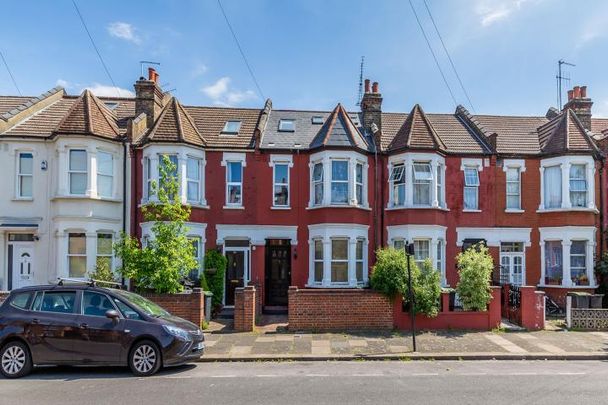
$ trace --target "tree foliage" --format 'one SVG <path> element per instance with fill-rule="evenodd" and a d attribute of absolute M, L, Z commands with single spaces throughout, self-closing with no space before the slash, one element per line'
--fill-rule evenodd
<path fill-rule="evenodd" d="M 492 298 L 491 279 L 494 263 L 487 247 L 482 244 L 478 244 L 457 255 L 457 261 L 459 277 L 459 281 L 456 287 L 457 292 L 463 305 L 463 310 L 485 311 Z"/>
<path fill-rule="evenodd" d="M 376 263 L 372 270 L 370 281 L 372 287 L 392 300 L 400 294 L 403 298 L 404 302 L 409 303 L 409 293 L 407 265 L 407 257 L 404 251 L 390 247 L 377 250 Z M 429 317 L 435 317 L 439 313 L 441 289 L 439 272 L 434 269 L 430 260 L 426 261 L 420 270 L 411 256 L 410 263 L 415 300 L 414 312 L 423 314 Z"/>
<path fill-rule="evenodd" d="M 227 265 L 227 261 L 226 257 L 216 250 L 207 250 L 205 257 L 205 269 L 215 269 L 214 273 L 205 271 L 203 276 L 206 280 L 209 289 L 213 294 L 212 302 L 214 309 L 222 305 L 222 300 L 224 292 L 224 276 Z"/>
<path fill-rule="evenodd" d="M 187 237 L 187 229 L 185 222 L 190 218 L 190 207 L 182 204 L 179 192 L 179 179 L 176 166 L 164 155 L 160 167 L 160 185 L 152 181 L 149 202 L 141 208 L 144 222 L 153 222 L 150 237 L 145 247 L 141 246 L 137 239 L 123 233 L 118 242 L 114 244 L 115 255 L 122 260 L 122 265 L 117 269 L 124 277 L 134 280 L 139 289 L 152 289 L 158 293 L 175 293 L 183 290 L 183 282 L 190 270 L 195 269 L 199 265 L 194 256 L 194 248 L 191 242 Z"/>

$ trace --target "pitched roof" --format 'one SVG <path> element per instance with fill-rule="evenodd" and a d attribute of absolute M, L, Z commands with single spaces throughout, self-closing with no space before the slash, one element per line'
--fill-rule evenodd
<path fill-rule="evenodd" d="M 590 152 L 596 151 L 597 147 L 572 110 L 566 109 L 553 119 L 538 128 L 538 134 L 541 152 L 551 154 L 571 151 Z"/>
<path fill-rule="evenodd" d="M 439 137 L 420 106 L 416 104 L 397 133 L 386 149 L 390 151 L 406 148 L 435 149 L 444 150 L 445 146 Z"/>
<path fill-rule="evenodd" d="M 537 128 L 548 122 L 545 117 L 533 116 L 509 116 L 487 115 L 475 115 L 476 120 L 481 124 L 486 131 L 497 134 L 496 150 L 498 153 L 513 154 L 538 154 L 540 150 Z"/>
<path fill-rule="evenodd" d="M 76 100 L 75 98 L 68 98 L 64 97 L 48 106 L 37 113 L 29 116 L 2 134 L 2 136 L 9 136 L 28 137 L 43 138 L 50 137 L 69 111 Z"/>
<path fill-rule="evenodd" d="M 367 150 L 368 144 L 342 105 L 338 104 L 328 117 L 311 142 L 309 147 L 312 149 L 325 146 L 352 147 Z"/>
<path fill-rule="evenodd" d="M 252 148 L 255 144 L 255 133 L 262 109 L 254 108 L 203 107 L 188 106 L 184 106 L 184 108 L 190 116 L 202 137 L 206 141 L 207 147 L 216 148 Z M 240 131 L 236 134 L 228 134 L 222 133 L 225 123 L 230 120 L 241 121 Z"/>
<path fill-rule="evenodd" d="M 98 98 L 94 96 L 90 90 L 85 89 L 81 95 L 73 104 L 70 109 L 54 131 L 54 134 L 59 134 L 94 135 L 105 138 L 112 139 L 116 139 L 120 137 L 120 133 L 116 121 L 116 117 Z"/>
<path fill-rule="evenodd" d="M 196 127 L 193 120 L 188 113 L 175 97 L 173 97 L 165 106 L 158 118 L 150 130 L 138 143 L 153 142 L 180 142 L 187 143 L 199 146 L 205 146 L 207 143 Z"/>

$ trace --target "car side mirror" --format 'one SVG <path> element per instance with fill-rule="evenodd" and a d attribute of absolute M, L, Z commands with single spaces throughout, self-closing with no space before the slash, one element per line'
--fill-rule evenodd
<path fill-rule="evenodd" d="M 114 321 L 118 321 L 119 317 L 119 315 L 117 311 L 115 310 L 108 310 L 105 312 L 105 316 L 110 319 Z"/>

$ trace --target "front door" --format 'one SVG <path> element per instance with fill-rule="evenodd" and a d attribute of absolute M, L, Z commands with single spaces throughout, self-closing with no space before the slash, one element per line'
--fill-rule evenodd
<path fill-rule="evenodd" d="M 266 269 L 265 273 L 266 283 L 266 296 L 265 305 L 270 306 L 288 306 L 288 289 L 291 282 L 291 271 L 290 267 L 291 263 L 291 246 L 289 240 L 268 240 L 266 247 Z"/>
<path fill-rule="evenodd" d="M 34 270 L 33 253 L 34 255 L 33 243 L 23 242 L 25 243 L 13 243 L 12 266 L 12 288 L 15 289 L 31 285 L 33 284 Z"/>
<path fill-rule="evenodd" d="M 520 286 L 524 284 L 524 245 L 520 242 L 503 242 L 501 245 L 500 259 L 501 267 L 501 281 Z"/>
<path fill-rule="evenodd" d="M 248 258 L 247 256 L 248 250 L 247 248 L 226 248 L 225 255 L 227 259 L 227 263 L 225 293 L 225 306 L 233 306 L 234 302 L 235 288 L 242 287 L 245 285 L 245 278 L 247 274 Z"/>

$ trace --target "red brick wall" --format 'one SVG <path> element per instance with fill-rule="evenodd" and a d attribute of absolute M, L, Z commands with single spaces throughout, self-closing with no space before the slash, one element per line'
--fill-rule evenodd
<path fill-rule="evenodd" d="M 521 296 L 521 300 L 519 308 L 513 308 L 508 305 L 510 285 L 503 285 L 503 307 L 502 314 L 512 322 L 517 324 L 529 330 L 540 330 L 544 329 L 545 317 L 545 293 L 542 291 L 536 291 L 536 287 L 532 286 L 520 286 Z"/>
<path fill-rule="evenodd" d="M 566 309 L 566 296 L 569 291 L 584 292 L 594 294 L 595 290 L 592 288 L 578 288 L 570 290 L 566 288 L 554 287 L 539 287 L 539 289 L 545 292 L 545 294 L 558 304 L 561 308 Z"/>
<path fill-rule="evenodd" d="M 180 317 L 189 321 L 200 327 L 204 320 L 205 315 L 204 304 L 204 296 L 200 288 L 194 288 L 192 292 L 187 293 L 169 294 L 162 294 L 146 293 L 142 295 L 162 307 L 173 315 Z"/>
<path fill-rule="evenodd" d="M 256 291 L 255 287 L 250 285 L 246 287 L 237 288 L 235 292 L 234 317 L 234 330 L 238 332 L 249 332 L 253 331 L 255 327 L 256 311 Z"/>
<path fill-rule="evenodd" d="M 393 311 L 391 302 L 385 297 L 375 291 L 363 289 L 302 289 L 292 286 L 289 290 L 289 305 L 288 318 L 290 330 L 313 330 L 317 331 L 332 330 L 351 330 L 364 329 L 377 330 L 393 328 Z"/>

